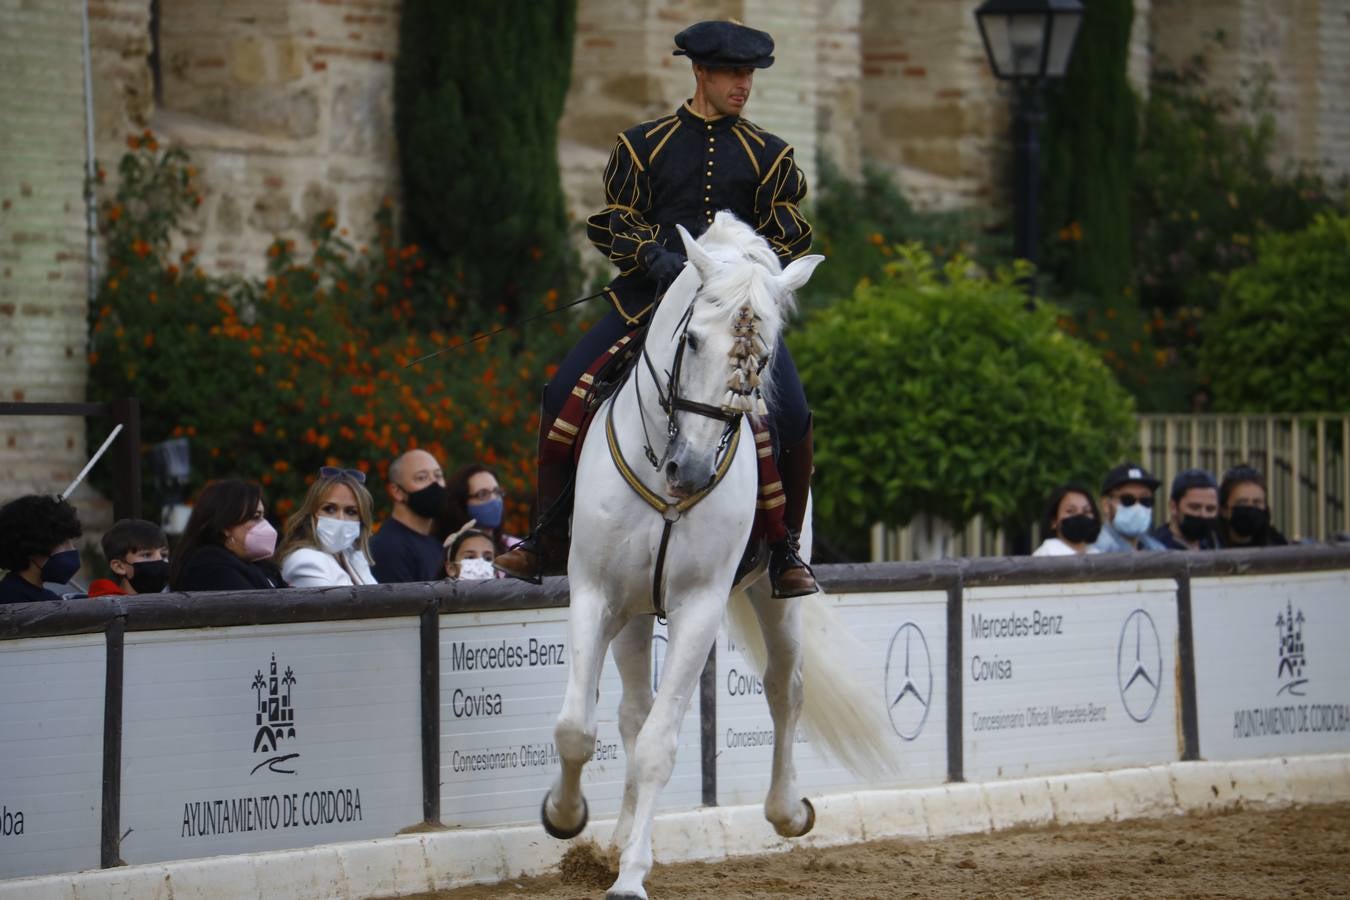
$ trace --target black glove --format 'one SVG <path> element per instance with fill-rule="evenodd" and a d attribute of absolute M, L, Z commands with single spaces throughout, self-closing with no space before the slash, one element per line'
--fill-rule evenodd
<path fill-rule="evenodd" d="M 644 248 L 641 261 L 648 274 L 659 288 L 664 288 L 674 281 L 682 272 L 686 259 L 683 255 L 666 249 L 658 244 L 653 243 Z"/>

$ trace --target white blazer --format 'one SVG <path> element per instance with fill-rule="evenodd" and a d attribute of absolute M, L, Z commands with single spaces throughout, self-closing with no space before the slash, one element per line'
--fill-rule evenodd
<path fill-rule="evenodd" d="M 299 548 L 290 553 L 282 563 L 282 574 L 285 581 L 293 587 L 325 587 L 354 585 L 352 579 L 331 553 L 311 548 Z M 371 585 L 377 583 L 371 572 L 370 564 L 365 555 L 355 548 L 343 551 L 344 561 L 356 576 L 358 585 Z"/>

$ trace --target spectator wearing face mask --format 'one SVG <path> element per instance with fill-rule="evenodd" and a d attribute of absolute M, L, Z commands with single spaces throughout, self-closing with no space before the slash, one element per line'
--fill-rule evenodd
<path fill-rule="evenodd" d="M 1209 550 L 1217 547 L 1215 530 L 1218 522 L 1218 489 L 1212 474 L 1202 469 L 1188 469 L 1179 473 L 1173 480 L 1170 493 L 1169 520 L 1150 534 L 1170 550 Z"/>
<path fill-rule="evenodd" d="M 446 555 L 445 575 L 452 580 L 488 580 L 498 576 L 491 564 L 496 555 L 492 537 L 484 532 L 472 529 L 466 529 L 451 537 Z"/>
<path fill-rule="evenodd" d="M 101 546 L 114 578 L 92 581 L 88 593 L 90 597 L 161 593 L 167 585 L 170 568 L 167 537 L 159 526 L 143 519 L 124 519 L 118 521 L 102 537 Z"/>
<path fill-rule="evenodd" d="M 1271 523 L 1264 477 L 1260 471 L 1250 466 L 1242 465 L 1228 470 L 1223 476 L 1219 489 L 1219 523 L 1218 536 L 1222 547 L 1257 547 L 1287 545 L 1288 541 Z"/>
<path fill-rule="evenodd" d="M 1112 469 L 1104 479 L 1101 492 L 1101 508 L 1103 515 L 1101 532 L 1094 545 L 1099 552 L 1124 552 L 1165 549 L 1164 545 L 1149 535 L 1155 492 L 1161 482 L 1136 463 L 1127 461 Z"/>
<path fill-rule="evenodd" d="M 503 532 L 504 508 L 504 493 L 495 474 L 487 468 L 477 463 L 471 463 L 463 466 L 454 473 L 447 482 L 448 495 L 447 514 L 439 520 L 437 530 L 443 539 L 467 527 L 472 527 L 491 536 L 496 553 L 504 553 L 518 543 L 519 539 Z"/>
<path fill-rule="evenodd" d="M 264 589 L 285 586 L 274 566 L 264 563 L 275 554 L 277 532 L 266 519 L 262 491 L 258 484 L 237 479 L 225 479 L 207 484 L 197 499 L 172 560 L 169 582 L 172 589 L 178 591 L 215 591 Z"/>
<path fill-rule="evenodd" d="M 439 462 L 428 452 L 418 449 L 405 452 L 390 465 L 388 473 L 388 490 L 394 503 L 393 513 L 370 541 L 374 576 L 380 584 L 438 580 L 442 577 L 444 559 L 442 543 L 433 533 L 435 520 L 445 514 L 447 501 L 446 482 Z"/>
<path fill-rule="evenodd" d="M 44 587 L 44 583 L 67 584 L 80 568 L 81 560 L 74 541 L 82 535 L 82 528 L 74 507 L 59 498 L 42 495 L 28 495 L 16 499 L 0 508 L 0 568 L 8 571 L 0 583 L 0 604 L 60 600 L 59 596 Z"/>
<path fill-rule="evenodd" d="M 1042 524 L 1042 533 L 1048 535 L 1032 556 L 1059 556 L 1082 555 L 1100 552 L 1092 545 L 1099 535 L 1100 521 L 1097 508 L 1088 490 L 1077 485 L 1067 484 L 1056 488 L 1049 497 Z"/>
<path fill-rule="evenodd" d="M 322 467 L 297 511 L 288 519 L 278 555 L 284 580 L 293 587 L 326 587 L 376 584 L 369 562 L 369 544 L 372 527 L 372 499 L 364 484 L 366 474 L 359 470 Z"/>

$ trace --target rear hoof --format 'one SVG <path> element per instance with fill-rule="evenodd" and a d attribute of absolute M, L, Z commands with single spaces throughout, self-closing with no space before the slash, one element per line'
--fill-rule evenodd
<path fill-rule="evenodd" d="M 794 837 L 802 837 L 810 833 L 813 829 L 815 824 L 816 816 L 813 804 L 807 798 L 803 797 L 802 802 L 806 808 L 807 814 L 806 821 L 801 831 Z"/>
<path fill-rule="evenodd" d="M 559 840 L 569 840 L 575 837 L 583 831 L 588 823 L 589 813 L 588 802 L 582 797 L 583 807 L 582 815 L 579 823 L 573 829 L 561 829 L 551 823 L 547 814 L 547 806 L 549 798 L 551 792 L 546 792 L 541 808 L 540 816 L 542 825 L 548 835 Z"/>

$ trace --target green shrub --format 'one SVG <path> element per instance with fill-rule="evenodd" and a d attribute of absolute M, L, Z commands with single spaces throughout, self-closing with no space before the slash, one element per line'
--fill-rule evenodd
<path fill-rule="evenodd" d="M 538 388 L 575 337 L 569 316 L 535 326 L 526 338 L 510 335 L 482 341 L 409 368 L 415 358 L 452 345 L 499 322 L 498 311 L 463 303 L 461 285 L 432 270 L 416 246 L 395 244 L 387 205 L 379 220 L 380 239 L 366 251 L 348 247 L 331 214 L 317 217 L 309 254 L 303 259 L 290 242 L 274 241 L 268 252 L 268 275 L 257 278 L 208 275 L 194 264 L 192 250 L 172 257 L 170 248 L 179 216 L 198 201 L 193 174 L 182 151 L 161 152 L 150 134 L 132 139 L 133 151 L 122 159 L 116 194 L 102 206 L 110 265 L 91 313 L 90 396 L 94 401 L 134 395 L 141 401 L 143 440 L 148 444 L 183 435 L 190 440 L 193 483 L 235 474 L 266 484 L 270 509 L 285 515 L 323 464 L 353 467 L 372 473 L 372 492 L 381 506 L 389 500 L 377 481 L 395 455 L 414 446 L 426 447 L 449 469 L 473 460 L 495 467 L 509 495 L 510 528 L 523 529 L 533 480 Z M 418 307 L 434 300 L 447 326 L 445 332 L 408 326 Z M 530 299 L 534 306 L 557 305 L 557 290 Z M 103 437 L 91 428 L 92 447 Z"/>
<path fill-rule="evenodd" d="M 575 0 L 500 0 L 490 3 L 457 4 L 438 0 L 406 0 L 400 10 L 400 45 L 395 67 L 395 120 L 404 190 L 404 239 L 422 246 L 437 265 L 449 265 L 460 273 L 472 295 L 514 312 L 528 308 L 530 295 L 574 278 L 575 255 L 571 246 L 558 164 L 557 131 L 570 78 L 575 22 Z"/>
<path fill-rule="evenodd" d="M 1043 265 L 1064 288 L 1096 295 L 1109 303 L 1132 281 L 1130 204 L 1136 139 L 1136 99 L 1127 77 L 1133 9 L 1132 0 L 1094 0 L 1087 5 L 1075 52 L 1066 77 L 1050 97 L 1041 178 L 1044 195 L 1043 231 L 1049 239 L 1043 242 Z"/>
<path fill-rule="evenodd" d="M 1133 430 L 1133 403 L 1092 350 L 1058 329 L 1056 312 L 1046 306 L 1029 313 L 1017 279 L 1026 275 L 1025 268 L 1001 269 L 992 279 L 975 275 L 968 261 L 957 256 L 940 268 L 925 250 L 912 245 L 899 247 L 881 282 L 860 287 L 852 296 L 816 313 L 789 340 L 816 417 L 816 508 L 823 532 L 835 529 L 854 534 L 874 521 L 901 527 L 922 511 L 960 526 L 979 514 L 996 524 L 1022 523 L 1036 514 L 1052 486 L 1073 478 L 1095 483 L 1128 447 Z"/>
<path fill-rule="evenodd" d="M 1267 235 L 1258 242 L 1256 261 L 1230 274 L 1218 312 L 1209 319 L 1200 361 L 1212 384 L 1218 409 L 1249 412 L 1350 412 L 1350 216 L 1322 215 L 1300 233 Z"/>
<path fill-rule="evenodd" d="M 894 256 L 893 241 L 918 242 L 941 260 L 960 254 L 990 267 L 1011 257 L 1011 244 L 1008 235 L 990 236 L 984 222 L 985 212 L 968 210 L 923 212 L 915 210 L 889 175 L 873 167 L 865 168 L 860 184 L 847 179 L 827 157 L 818 161 L 818 183 L 812 187 L 810 218 L 813 229 L 813 251 L 825 254 L 829 259 L 799 293 L 798 303 L 804 313 L 851 294 L 861 281 L 873 281 L 883 277 L 885 266 Z"/>

